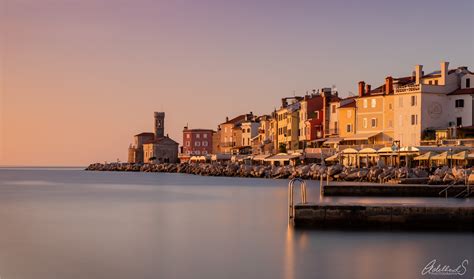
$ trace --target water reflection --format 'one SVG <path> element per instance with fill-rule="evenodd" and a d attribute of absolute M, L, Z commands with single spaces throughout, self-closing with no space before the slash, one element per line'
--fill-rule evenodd
<path fill-rule="evenodd" d="M 296 230 L 287 223 L 287 180 L 275 180 L 203 177 L 164 174 L 124 173 L 98 173 L 74 171 L 0 171 L 0 277 L 5 278 L 39 279 L 46 278 L 202 278 L 210 279 L 245 278 L 418 278 L 421 267 L 434 258 L 454 265 L 462 257 L 473 263 L 474 237 L 470 234 L 430 234 Z M 316 182 L 310 181 L 308 185 L 308 201 L 318 201 L 319 191 Z M 295 193 L 295 200 L 299 199 L 299 193 Z"/>

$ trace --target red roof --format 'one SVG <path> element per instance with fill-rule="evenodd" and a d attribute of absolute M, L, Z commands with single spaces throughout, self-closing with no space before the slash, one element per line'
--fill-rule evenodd
<path fill-rule="evenodd" d="M 240 115 L 223 123 L 220 124 L 237 124 L 243 121 L 244 121 L 247 116 L 251 116 L 248 114 L 242 114 L 244 115 Z"/>
<path fill-rule="evenodd" d="M 143 132 L 141 133 L 134 136 L 154 136 L 154 133 L 148 132 Z"/>
<path fill-rule="evenodd" d="M 474 88 L 466 88 L 464 89 L 458 89 L 453 92 L 452 92 L 447 95 L 459 95 L 470 94 L 474 94 Z"/>

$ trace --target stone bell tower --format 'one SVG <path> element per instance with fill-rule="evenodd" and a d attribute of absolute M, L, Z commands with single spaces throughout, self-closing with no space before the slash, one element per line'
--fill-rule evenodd
<path fill-rule="evenodd" d="M 154 112 L 154 129 L 155 139 L 163 138 L 165 134 L 164 133 L 164 123 L 165 113 L 163 112 Z"/>

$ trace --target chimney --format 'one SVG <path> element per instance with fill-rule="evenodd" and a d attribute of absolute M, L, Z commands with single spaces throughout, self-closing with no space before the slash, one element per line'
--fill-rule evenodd
<path fill-rule="evenodd" d="M 420 84 L 423 73 L 422 69 L 423 67 L 423 65 L 416 65 L 415 70 L 415 84 Z"/>
<path fill-rule="evenodd" d="M 366 84 L 365 89 L 365 93 L 368 94 L 370 93 L 371 89 L 371 85 L 370 84 Z"/>
<path fill-rule="evenodd" d="M 440 85 L 446 85 L 447 76 L 448 74 L 448 70 L 449 62 L 442 61 L 440 64 L 441 72 L 441 80 Z"/>
<path fill-rule="evenodd" d="M 229 120 L 229 117 L 226 117 L 226 122 L 230 121 Z"/>
<path fill-rule="evenodd" d="M 365 82 L 363 81 L 359 81 L 358 88 L 359 97 L 362 97 L 365 93 Z"/>
<path fill-rule="evenodd" d="M 287 102 L 286 98 L 282 98 L 281 100 L 282 102 L 282 106 L 283 108 L 287 106 Z"/>
<path fill-rule="evenodd" d="M 389 76 L 385 78 L 385 94 L 389 94 L 393 93 L 393 78 L 390 76 Z"/>

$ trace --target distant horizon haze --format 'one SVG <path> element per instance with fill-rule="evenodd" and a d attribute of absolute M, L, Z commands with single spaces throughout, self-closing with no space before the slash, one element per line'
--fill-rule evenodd
<path fill-rule="evenodd" d="M 107 0 L 87 1 L 61 0 L 0 0 L 0 166 L 84 166 L 96 162 L 127 161 L 127 149 L 135 134 L 153 131 L 153 112 L 165 111 L 165 132 L 181 144 L 183 127 L 213 129 L 227 117 L 231 118 L 243 113 L 268 114 L 279 107 L 281 97 L 305 94 L 313 89 L 335 86 L 342 97 L 357 93 L 357 82 L 363 80 L 374 88 L 383 83 L 386 76 L 410 76 L 416 64 L 423 64 L 425 73 L 439 70 L 440 61 L 450 61 L 450 69 L 465 65 L 474 71 L 474 32 L 472 27 L 474 1 L 461 0 L 453 1 L 340 1 L 220 1 L 214 0 L 192 1 Z"/>

